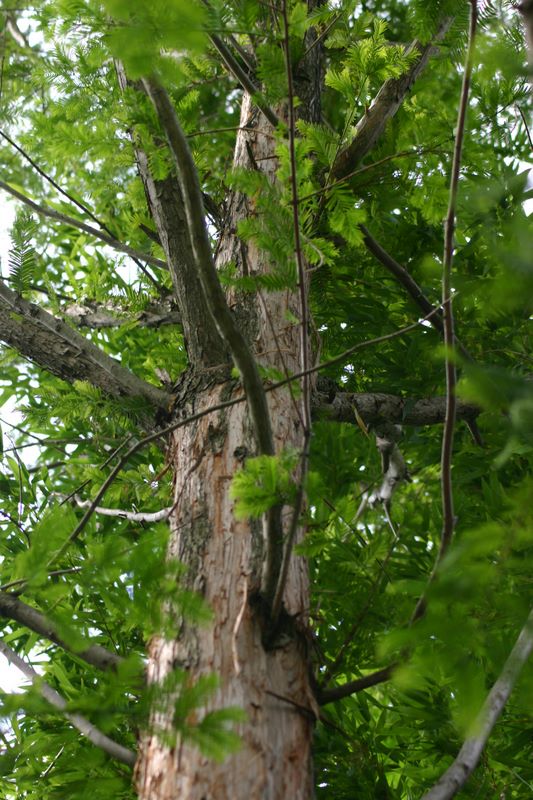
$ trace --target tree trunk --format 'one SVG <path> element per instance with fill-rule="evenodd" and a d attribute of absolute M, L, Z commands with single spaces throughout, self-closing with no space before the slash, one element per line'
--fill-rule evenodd
<path fill-rule="evenodd" d="M 218 764 L 205 757 L 196 745 L 180 738 L 174 748 L 164 743 L 156 731 L 173 729 L 171 701 L 167 711 L 153 714 L 151 732 L 144 737 L 137 772 L 139 795 L 144 800 L 255 800 L 295 800 L 312 797 L 311 741 L 316 705 L 310 684 L 307 625 L 309 601 L 307 568 L 304 559 L 293 554 L 284 596 L 284 631 L 273 644 L 265 644 L 263 616 L 259 593 L 265 554 L 265 533 L 262 522 L 235 520 L 229 489 L 233 475 L 254 452 L 253 430 L 245 403 L 240 403 L 178 430 L 171 444 L 175 508 L 172 518 L 169 554 L 186 564 L 188 585 L 202 595 L 214 614 L 212 623 L 200 629 L 181 622 L 175 641 L 155 638 L 150 645 L 149 682 L 159 683 L 176 667 L 187 670 L 191 684 L 203 675 L 219 675 L 219 688 L 206 704 L 204 712 L 234 706 L 244 709 L 247 720 L 237 727 L 242 737 L 241 749 Z M 229 300 L 259 364 L 293 372 L 301 368 L 299 326 L 287 320 L 299 312 L 297 294 L 287 291 L 260 295 L 232 295 Z M 177 407 L 184 416 L 243 393 L 242 387 L 225 366 L 187 374 L 179 385 Z M 245 95 L 240 125 L 255 129 L 239 132 L 234 165 L 265 169 L 273 181 L 276 162 L 273 158 L 274 142 L 270 126 Z M 225 232 L 219 249 L 218 267 L 232 259 L 241 270 L 256 274 L 266 270 L 264 256 L 252 246 L 245 247 L 235 234 L 238 220 L 252 211 L 246 198 L 236 193 L 231 197 Z M 287 387 L 268 394 L 276 451 L 303 447 L 302 400 L 293 400 Z M 285 533 L 294 510 L 285 507 L 283 515 Z"/>

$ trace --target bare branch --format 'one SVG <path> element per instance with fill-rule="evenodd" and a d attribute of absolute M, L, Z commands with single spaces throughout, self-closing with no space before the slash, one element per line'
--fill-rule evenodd
<path fill-rule="evenodd" d="M 492 687 L 484 703 L 471 728 L 472 734 L 466 739 L 455 760 L 433 787 L 423 796 L 422 800 L 451 800 L 464 785 L 478 763 L 483 750 L 494 727 L 504 708 L 521 672 L 533 649 L 533 610 L 532 610 L 507 660 L 499 677 Z"/>
<path fill-rule="evenodd" d="M 0 188 L 29 207 L 39 215 L 55 220 L 61 223 L 80 230 L 101 241 L 118 251 L 129 255 L 131 258 L 141 260 L 155 267 L 166 270 L 168 268 L 165 262 L 148 254 L 143 253 L 92 227 L 81 221 L 43 205 L 38 204 L 0 179 Z"/>
<path fill-rule="evenodd" d="M 32 361 L 53 374 L 69 382 L 77 380 L 87 381 L 113 397 L 141 397 L 153 407 L 167 408 L 171 397 L 165 392 L 139 378 L 70 327 L 36 305 L 25 300 L 0 281 L 0 339 Z"/>
<path fill-rule="evenodd" d="M 457 415 L 456 385 L 457 381 L 456 368 L 452 352 L 455 340 L 451 282 L 454 245 L 455 219 L 463 142 L 464 138 L 470 85 L 473 68 L 473 61 L 478 13 L 476 0 L 470 0 L 471 6 L 468 46 L 462 84 L 450 181 L 449 202 L 444 227 L 444 246 L 442 280 L 443 323 L 444 329 L 446 388 L 446 409 L 441 454 L 441 488 L 443 515 L 443 525 L 440 545 L 433 570 L 429 579 L 428 586 L 433 582 L 438 567 L 452 543 L 456 523 L 454 511 L 452 476 L 452 465 L 455 422 Z M 419 599 L 410 621 L 411 625 L 424 615 L 426 608 L 426 597 L 425 592 Z"/>
<path fill-rule="evenodd" d="M 121 762 L 133 767 L 136 761 L 136 754 L 108 737 L 97 728 L 88 720 L 80 714 L 67 712 L 68 705 L 65 699 L 48 684 L 44 681 L 38 673 L 9 647 L 4 642 L 0 640 L 0 651 L 10 663 L 17 667 L 51 705 L 60 710 L 73 726 L 93 744 L 103 750 L 111 757 Z"/>
<path fill-rule="evenodd" d="M 53 623 L 45 617 L 42 613 L 18 599 L 12 595 L 0 591 L 0 615 L 4 617 L 18 622 L 38 634 L 50 640 L 68 652 L 72 653 L 87 663 L 103 671 L 115 670 L 122 661 L 122 658 L 99 645 L 92 645 L 81 650 L 75 649 L 59 636 Z"/>
<path fill-rule="evenodd" d="M 181 325 L 181 316 L 178 311 L 153 304 L 148 308 L 134 315 L 126 315 L 113 307 L 104 306 L 93 303 L 87 305 L 74 304 L 61 309 L 61 313 L 77 326 L 92 329 L 114 328 L 133 323 L 140 327 L 151 327 L 156 328 L 168 325 Z"/>
<path fill-rule="evenodd" d="M 375 257 L 396 279 L 405 289 L 424 314 L 429 314 L 436 310 L 436 306 L 433 305 L 424 293 L 422 289 L 412 277 L 406 268 L 394 259 L 374 238 L 364 224 L 359 226 L 364 236 L 364 243 L 367 248 Z M 431 324 L 439 333 L 444 334 L 442 310 L 438 310 L 430 319 Z M 455 344 L 465 359 L 469 361 L 473 360 L 470 354 L 455 336 Z"/>
<path fill-rule="evenodd" d="M 326 391 L 315 391 L 312 398 L 313 418 L 327 421 L 357 424 L 355 409 L 366 425 L 376 425 L 383 422 L 419 426 L 442 424 L 445 418 L 446 404 L 446 397 L 436 397 L 421 399 L 402 397 L 381 393 L 359 393 L 337 392 L 332 399 Z M 473 404 L 457 401 L 457 415 L 459 419 L 471 420 L 479 414 L 480 409 Z"/>
<path fill-rule="evenodd" d="M 94 513 L 107 516 L 120 518 L 135 522 L 153 523 L 167 520 L 172 511 L 172 507 L 167 507 L 155 512 L 136 512 L 120 509 L 107 508 L 98 506 L 94 508 Z M 78 507 L 83 508 L 90 508 L 92 505 L 91 501 L 85 501 L 75 494 L 72 498 Z"/>
<path fill-rule="evenodd" d="M 88 207 L 66 191 L 49 175 L 32 159 L 30 155 L 11 138 L 4 131 L 0 130 L 0 136 L 6 140 L 32 167 L 33 169 L 60 193 L 87 215 L 111 236 L 114 238 L 113 233 L 107 226 L 96 217 Z"/>
<path fill-rule="evenodd" d="M 382 669 L 339 686 L 328 689 L 319 689 L 317 692 L 317 701 L 322 706 L 342 699 L 379 684 L 386 682 L 392 677 L 396 664 L 392 664 Z"/>
<path fill-rule="evenodd" d="M 335 179 L 343 178 L 347 173 L 353 170 L 370 151 L 384 131 L 387 123 L 397 112 L 410 89 L 425 68 L 430 58 L 435 52 L 435 44 L 443 39 L 450 28 L 453 21 L 451 17 L 442 21 L 432 41 L 426 45 L 422 45 L 418 40 L 413 41 L 405 55 L 418 54 L 416 59 L 408 71 L 398 78 L 389 78 L 383 85 L 368 110 L 358 123 L 354 140 L 337 157 L 332 169 L 331 177 Z"/>

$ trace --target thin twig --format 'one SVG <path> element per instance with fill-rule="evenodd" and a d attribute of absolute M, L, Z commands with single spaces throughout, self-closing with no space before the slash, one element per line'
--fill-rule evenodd
<path fill-rule="evenodd" d="M 437 569 L 448 550 L 453 538 L 455 526 L 452 475 L 453 444 L 456 413 L 456 369 L 452 351 L 455 341 L 451 280 L 452 272 L 457 199 L 460 173 L 462 149 L 464 138 L 470 86 L 473 70 L 474 52 L 477 23 L 477 0 L 470 0 L 471 7 L 468 44 L 460 100 L 450 181 L 449 202 L 444 228 L 444 244 L 442 286 L 442 295 L 445 355 L 446 393 L 446 408 L 441 455 L 441 485 L 443 516 L 443 523 L 440 547 L 429 583 L 433 581 Z M 425 614 L 426 598 L 425 593 L 418 601 L 411 619 L 411 625 Z"/>
<path fill-rule="evenodd" d="M 66 700 L 48 684 L 44 681 L 40 675 L 4 642 L 0 640 L 0 651 L 10 663 L 17 667 L 51 705 L 60 710 L 73 726 L 96 746 L 103 750 L 111 757 L 130 766 L 134 766 L 136 761 L 136 754 L 108 737 L 97 728 L 88 720 L 80 714 L 67 712 L 68 705 Z"/>
<path fill-rule="evenodd" d="M 65 190 L 49 175 L 32 159 L 30 155 L 3 131 L 0 129 L 0 136 L 6 140 L 25 160 L 29 162 L 33 169 L 60 193 L 87 215 L 112 237 L 114 238 L 113 232 L 100 220 L 93 213 L 86 205 L 79 201 L 73 196 Z"/>
<path fill-rule="evenodd" d="M 533 649 L 533 610 L 532 610 L 499 676 L 487 696 L 480 711 L 471 727 L 472 733 L 465 741 L 456 758 L 436 784 L 423 796 L 422 800 L 451 800 L 460 790 L 476 767 L 490 735 L 507 702 L 521 672 Z"/>
<path fill-rule="evenodd" d="M 78 574 L 82 569 L 81 565 L 76 567 L 54 570 L 48 573 L 47 577 L 55 577 L 70 574 Z M 6 592 L 11 589 L 16 587 L 23 586 L 27 583 L 28 578 L 19 578 L 4 584 L 0 585 L 0 592 Z"/>
<path fill-rule="evenodd" d="M 302 202 L 316 196 L 324 194 L 339 185 L 343 184 L 352 178 L 359 175 L 376 168 L 392 160 L 412 156 L 418 156 L 440 150 L 441 144 L 431 147 L 423 148 L 417 147 L 413 150 L 409 150 L 403 151 L 389 155 L 371 163 L 358 168 L 350 172 L 344 176 L 328 184 L 301 197 L 300 200 Z"/>
<path fill-rule="evenodd" d="M 445 222 L 442 291 L 442 297 L 444 329 L 444 342 L 446 350 L 446 371 L 447 405 L 443 436 L 441 467 L 443 518 L 443 529 L 439 559 L 443 557 L 452 541 L 455 524 L 452 483 L 452 457 L 456 408 L 455 386 L 456 382 L 456 371 L 452 351 L 455 342 L 451 281 L 453 258 L 455 224 L 458 188 L 470 84 L 472 75 L 474 50 L 477 21 L 477 0 L 471 0 L 471 9 L 468 45 L 457 124 L 457 128 L 451 174 L 449 204 Z"/>
<path fill-rule="evenodd" d="M 335 674 L 336 674 L 345 654 L 346 650 L 353 640 L 364 618 L 367 613 L 379 587 L 382 577 L 387 576 L 386 567 L 398 542 L 398 538 L 393 528 L 394 538 L 385 557 L 384 561 L 380 563 L 380 569 L 378 574 L 372 583 L 368 590 L 366 600 L 356 619 L 345 638 L 333 662 L 329 664 L 325 672 L 321 677 L 321 684 L 324 688 Z"/>
<path fill-rule="evenodd" d="M 140 259 L 153 266 L 166 270 L 167 266 L 165 262 L 148 254 L 144 254 L 112 237 L 107 235 L 83 222 L 43 205 L 37 204 L 28 197 L 10 186 L 6 182 L 0 180 L 0 188 L 22 202 L 40 215 L 57 221 L 80 230 L 101 241 L 118 251 L 126 254 L 134 259 Z"/>
<path fill-rule="evenodd" d="M 517 102 L 516 107 L 522 119 L 523 123 L 525 127 L 527 137 L 532 151 L 533 151 L 533 141 L 527 120 L 522 109 Z"/>

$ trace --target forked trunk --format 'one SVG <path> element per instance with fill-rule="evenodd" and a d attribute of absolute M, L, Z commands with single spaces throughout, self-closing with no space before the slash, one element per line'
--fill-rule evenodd
<path fill-rule="evenodd" d="M 219 687 L 201 712 L 235 706 L 244 710 L 247 720 L 238 726 L 243 746 L 219 764 L 205 757 L 197 746 L 182 739 L 175 748 L 167 747 L 157 735 L 156 728 L 172 729 L 172 709 L 154 716 L 152 732 L 145 737 L 137 770 L 138 793 L 143 800 L 301 800 L 313 796 L 310 748 L 316 708 L 310 684 L 307 626 L 309 601 L 307 568 L 304 559 L 293 555 L 284 596 L 284 607 L 292 620 L 273 646 L 265 646 L 261 606 L 257 602 L 265 553 L 265 534 L 261 521 L 236 520 L 229 492 L 230 482 L 247 457 L 254 454 L 254 436 L 245 402 L 208 415 L 177 431 L 171 445 L 175 508 L 171 523 L 170 555 L 186 564 L 188 584 L 203 596 L 215 615 L 211 624 L 198 628 L 182 623 L 174 640 L 153 639 L 150 650 L 149 680 L 158 683 L 175 667 L 186 669 L 191 683 L 214 672 L 219 678 Z M 301 368 L 300 335 L 293 315 L 298 313 L 298 295 L 289 291 L 230 297 L 229 302 L 248 336 L 249 344 L 260 364 L 294 372 Z M 178 401 L 179 413 L 185 416 L 232 397 L 242 396 L 243 389 L 226 366 L 205 371 L 202 375 L 187 374 L 180 385 Z M 248 129 L 239 133 L 234 165 L 270 171 L 273 181 L 275 169 L 273 130 L 245 96 L 240 125 Z M 267 268 L 261 253 L 237 239 L 235 232 L 239 219 L 253 211 L 247 198 L 234 194 L 218 256 L 219 267 L 231 259 L 242 270 L 256 275 Z M 286 386 L 268 394 L 277 453 L 286 448 L 301 449 L 303 437 L 301 399 L 294 399 Z M 286 507 L 284 514 L 285 532 L 293 510 Z"/>

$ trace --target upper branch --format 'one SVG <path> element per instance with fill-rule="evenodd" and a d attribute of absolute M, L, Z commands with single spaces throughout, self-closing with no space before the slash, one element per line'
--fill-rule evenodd
<path fill-rule="evenodd" d="M 118 362 L 67 325 L 36 305 L 25 300 L 0 281 L 0 339 L 36 364 L 68 382 L 79 380 L 87 381 L 113 397 L 129 396 L 144 398 L 151 406 L 167 408 L 170 398 L 165 392 L 136 376 Z"/>
<path fill-rule="evenodd" d="M 165 252 L 173 284 L 175 298 L 180 313 L 186 347 L 190 362 L 195 366 L 208 367 L 220 365 L 228 359 L 225 345 L 212 321 L 202 289 L 193 256 L 181 190 L 174 173 L 160 180 L 154 179 L 147 154 L 141 146 L 136 133 L 133 129 L 131 133 L 139 174 L 144 186 L 148 207 L 157 228 L 158 239 Z M 117 61 L 115 66 L 120 87 L 124 92 L 128 86 L 144 93 L 144 87 L 138 82 L 130 83 L 122 64 Z"/>
<path fill-rule="evenodd" d="M 215 267 L 205 223 L 205 215 L 197 171 L 185 136 L 178 121 L 174 108 L 166 91 L 155 79 L 143 81 L 167 137 L 177 170 L 184 204 L 194 261 L 211 315 L 221 335 L 227 344 L 241 375 L 254 425 L 257 442 L 262 454 L 275 454 L 267 400 L 255 360 L 228 307 Z"/>
<path fill-rule="evenodd" d="M 389 681 L 392 676 L 396 665 L 393 664 L 377 671 L 341 685 L 327 689 L 319 689 L 317 692 L 317 699 L 320 706 L 340 700 L 376 685 Z"/>
<path fill-rule="evenodd" d="M 331 176 L 333 180 L 342 178 L 355 168 L 372 149 L 384 130 L 388 121 L 395 115 L 412 86 L 425 68 L 430 58 L 435 51 L 435 44 L 443 39 L 451 26 L 454 18 L 450 17 L 442 21 L 432 41 L 428 45 L 423 45 L 416 39 L 407 50 L 407 55 L 418 53 L 417 58 L 407 72 L 397 78 L 391 78 L 385 81 L 368 110 L 358 123 L 354 140 L 343 150 L 338 155 L 333 166 Z"/>

